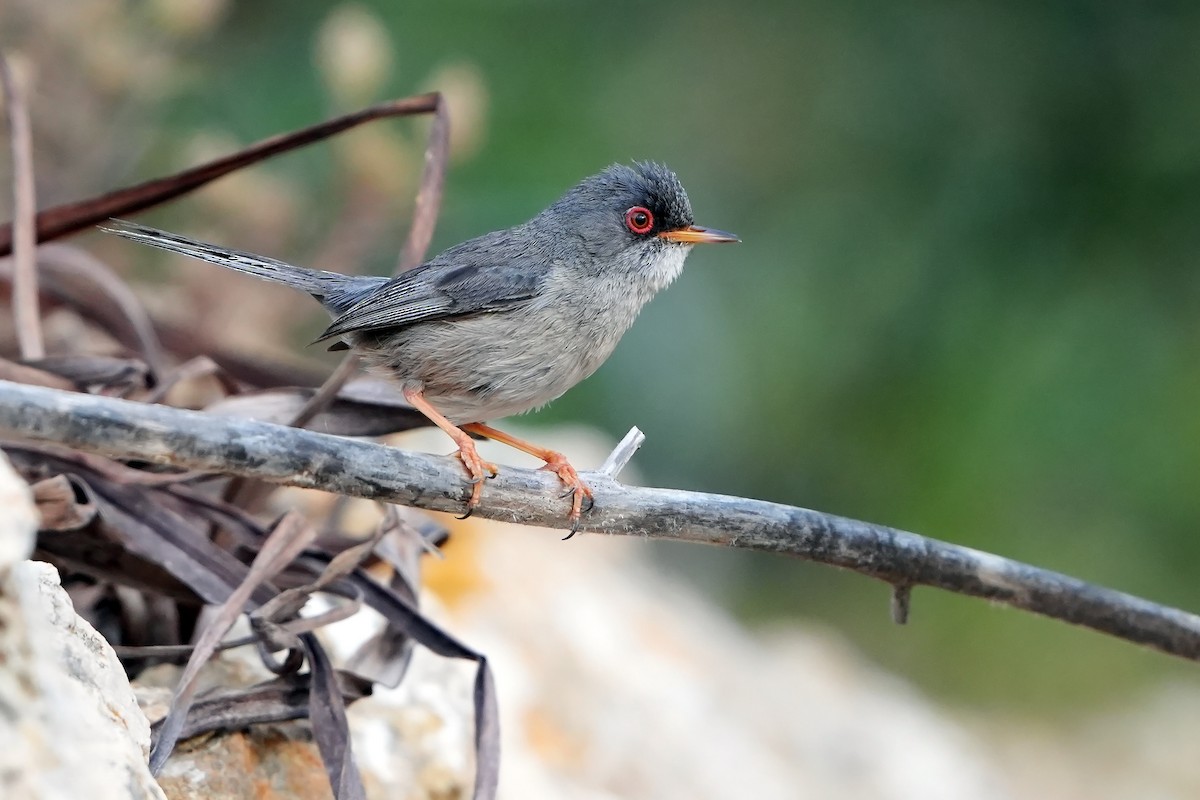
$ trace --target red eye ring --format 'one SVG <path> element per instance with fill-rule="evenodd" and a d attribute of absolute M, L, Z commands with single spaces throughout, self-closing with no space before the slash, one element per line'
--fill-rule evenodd
<path fill-rule="evenodd" d="M 654 228 L 654 217 L 650 210 L 641 206 L 636 206 L 629 209 L 625 212 L 625 222 L 628 229 L 635 234 L 642 235 L 649 233 Z"/>

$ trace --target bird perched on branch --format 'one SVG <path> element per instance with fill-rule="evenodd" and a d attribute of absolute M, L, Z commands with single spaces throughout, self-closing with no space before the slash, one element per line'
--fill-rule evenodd
<path fill-rule="evenodd" d="M 318 300 L 335 319 L 316 341 L 335 340 L 334 349 L 354 349 L 369 369 L 398 383 L 407 401 L 452 438 L 473 485 L 466 512 L 479 503 L 484 479 L 499 469 L 479 456 L 472 435 L 499 441 L 537 457 L 562 481 L 572 498 L 568 518 L 574 533 L 586 497 L 590 503 L 593 493 L 562 454 L 508 435 L 484 423 L 543 406 L 591 374 L 606 360 L 645 304 L 677 277 L 693 244 L 739 241 L 735 235 L 695 225 L 689 200 L 675 173 L 655 163 L 617 164 L 583 181 L 530 221 L 466 241 L 393 278 L 346 275 L 300 267 L 117 220 L 108 230 L 126 238 L 207 261 L 305 291 Z"/>

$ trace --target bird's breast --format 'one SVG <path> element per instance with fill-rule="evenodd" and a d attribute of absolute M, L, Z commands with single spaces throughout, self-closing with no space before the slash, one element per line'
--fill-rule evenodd
<path fill-rule="evenodd" d="M 357 345 L 371 369 L 395 380 L 420 382 L 429 401 L 455 423 L 480 422 L 523 413 L 555 399 L 600 368 L 657 288 L 612 273 L 599 278 L 579 278 L 564 270 L 550 273 L 537 296 L 525 304 L 502 311 L 418 324 L 386 335 L 360 339 Z"/>
<path fill-rule="evenodd" d="M 380 338 L 359 348 L 372 371 L 399 382 L 419 382 L 430 402 L 455 423 L 484 421 L 522 413 L 554 400 L 592 372 L 605 360 L 615 343 L 597 331 L 545 315 L 532 315 L 515 311 L 421 324 Z"/>

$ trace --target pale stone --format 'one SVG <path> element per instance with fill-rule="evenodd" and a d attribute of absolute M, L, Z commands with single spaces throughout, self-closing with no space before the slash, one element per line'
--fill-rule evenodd
<path fill-rule="evenodd" d="M 27 558 L 33 549 L 40 517 L 37 511 L 29 485 L 16 474 L 8 460 L 0 453 L 0 577 L 4 576 L 13 565 Z"/>
<path fill-rule="evenodd" d="M 28 800 L 151 800 L 164 797 L 146 765 L 150 739 L 149 725 L 136 702 L 118 658 L 104 639 L 75 612 L 52 566 L 38 562 L 20 561 L 0 571 L 0 682 L 0 790 L 0 797 Z M 28 489 L 0 456 L 0 536 L 6 556 L 12 553 L 13 541 L 33 542 L 37 518 Z"/>

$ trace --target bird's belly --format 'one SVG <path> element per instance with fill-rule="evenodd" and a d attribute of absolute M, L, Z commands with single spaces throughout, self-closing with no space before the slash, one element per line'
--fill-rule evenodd
<path fill-rule="evenodd" d="M 538 317 L 539 326 L 530 325 L 524 314 L 506 313 L 427 323 L 378 337 L 362 336 L 356 344 L 369 368 L 376 374 L 414 386 L 419 383 L 427 400 L 455 424 L 486 421 L 522 413 L 551 402 L 596 370 L 611 353 L 619 336 L 604 335 L 579 324 Z"/>

